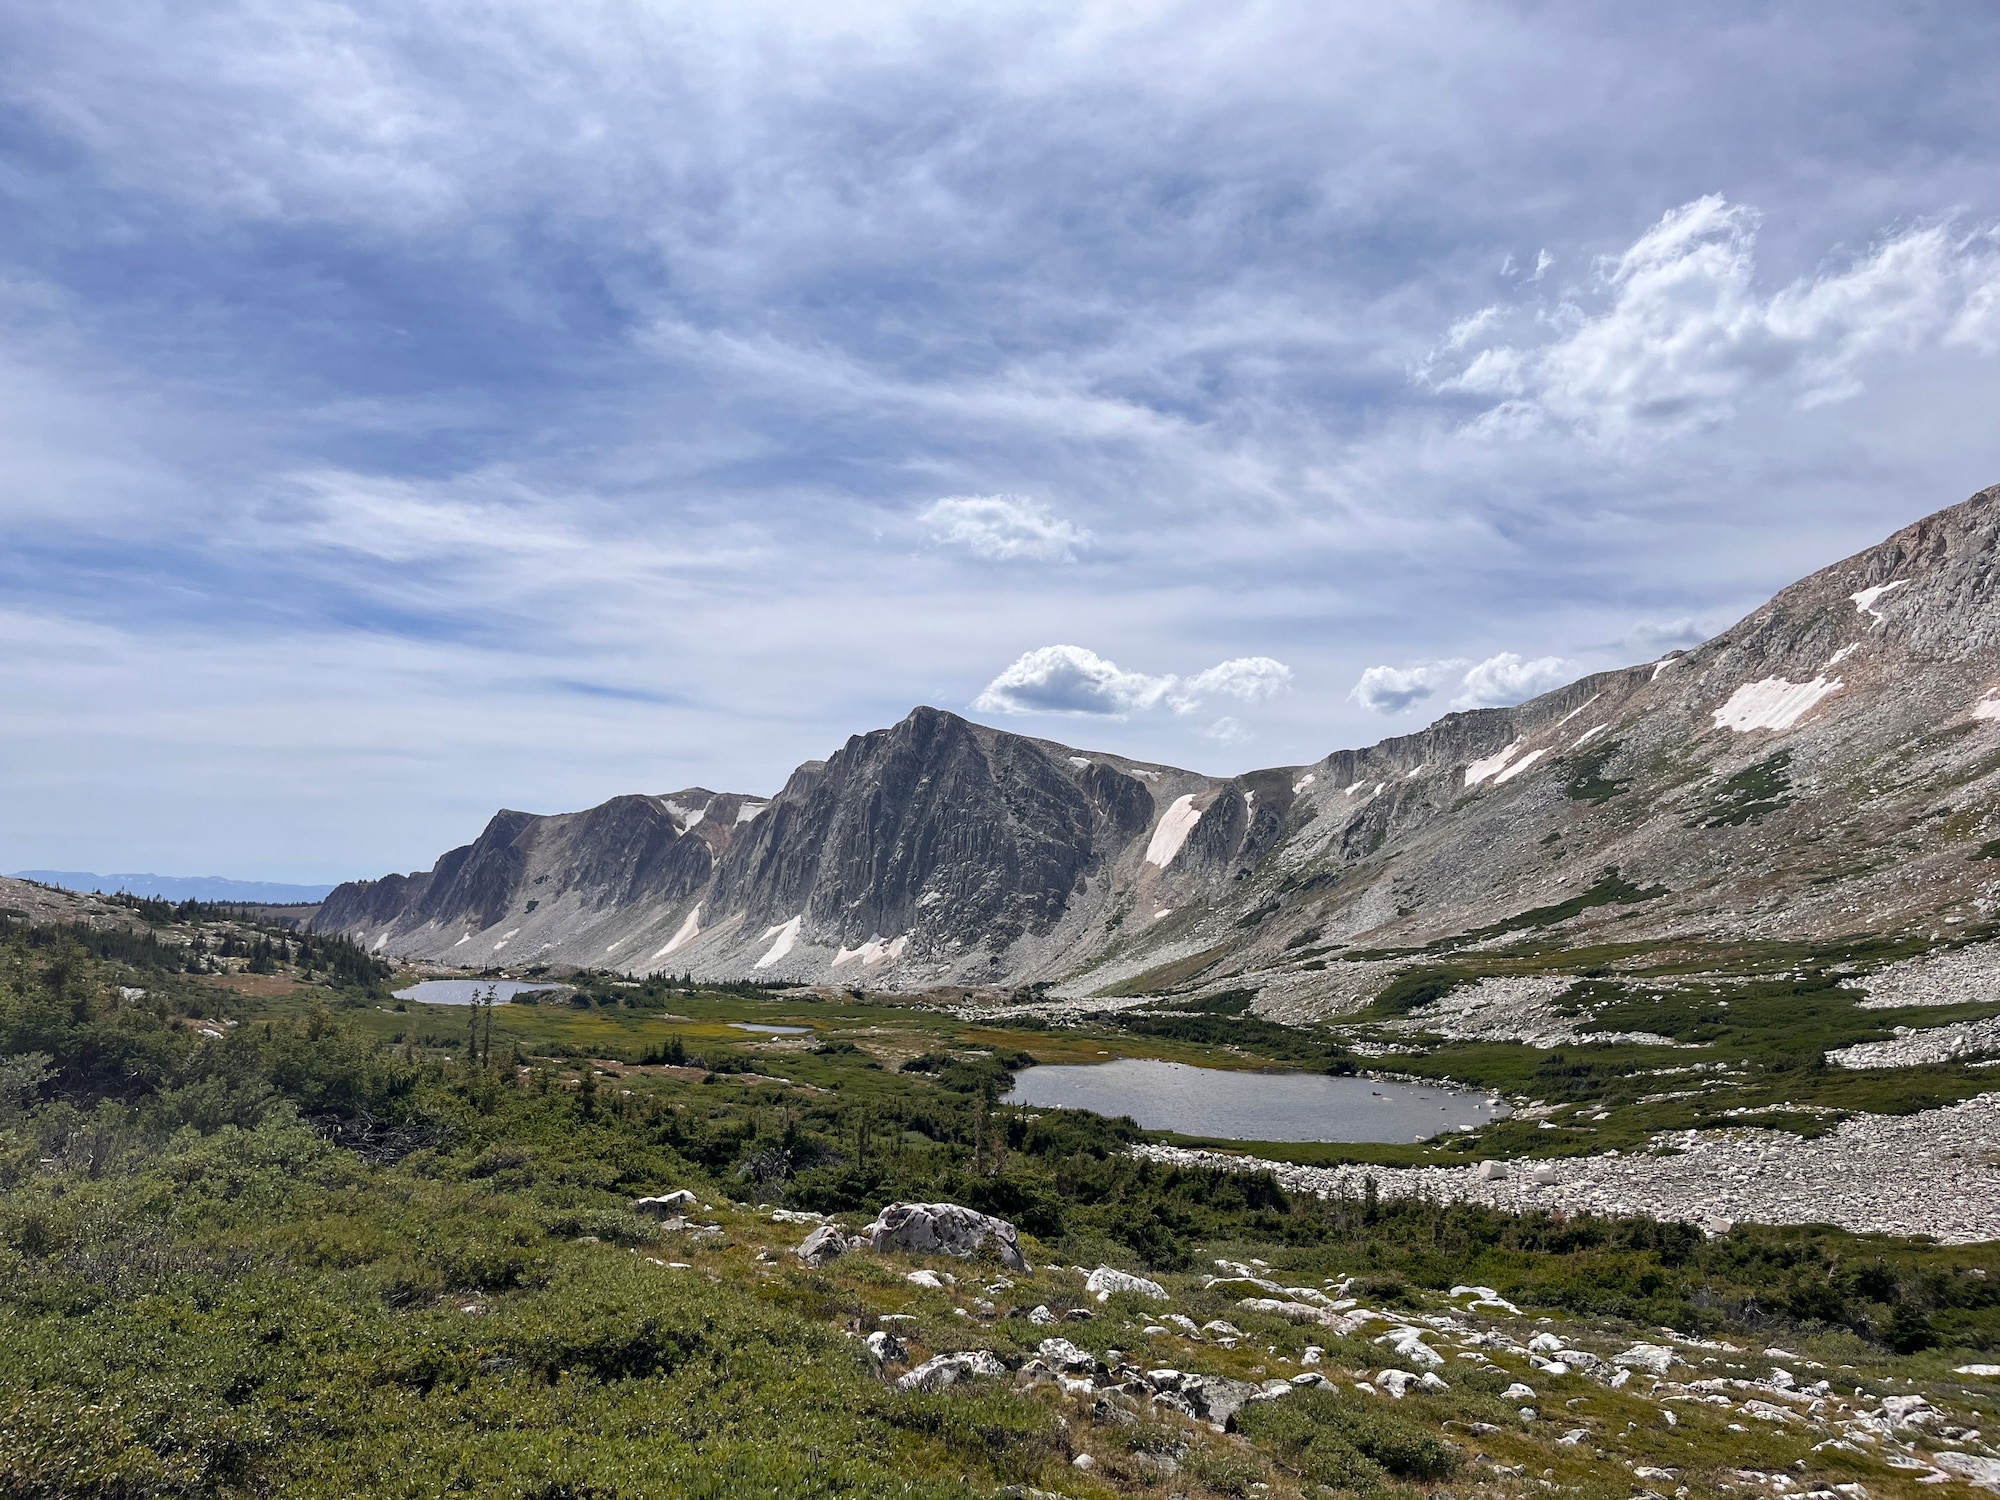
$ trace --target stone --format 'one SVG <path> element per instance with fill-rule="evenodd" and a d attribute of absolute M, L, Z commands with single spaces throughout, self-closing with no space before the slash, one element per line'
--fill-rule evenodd
<path fill-rule="evenodd" d="M 1145 1278 L 1100 1265 L 1086 1278 L 1085 1289 L 1101 1303 L 1117 1292 L 1134 1292 L 1154 1300 L 1169 1300 L 1167 1290 L 1158 1283 Z"/>
<path fill-rule="evenodd" d="M 1552 1333 L 1544 1332 L 1535 1335 L 1529 1340 L 1526 1346 L 1530 1352 L 1552 1355 L 1563 1347 L 1561 1339 Z"/>
<path fill-rule="evenodd" d="M 943 1289 L 945 1284 L 938 1273 L 928 1268 L 922 1268 L 906 1274 L 905 1279 L 912 1284 L 931 1289 Z"/>
<path fill-rule="evenodd" d="M 1258 1394 L 1259 1387 L 1250 1383 L 1212 1375 L 1186 1376 L 1178 1393 L 1163 1393 L 1161 1397 L 1176 1394 L 1185 1400 L 1192 1415 L 1226 1429 L 1233 1423 L 1236 1414 L 1242 1405 Z"/>
<path fill-rule="evenodd" d="M 794 1254 L 809 1266 L 819 1268 L 846 1253 L 849 1244 L 846 1237 L 835 1225 L 824 1225 L 814 1230 L 795 1250 Z"/>
<path fill-rule="evenodd" d="M 908 1356 L 907 1346 L 893 1333 L 881 1329 L 869 1334 L 864 1340 L 864 1346 L 877 1364 L 906 1363 Z"/>
<path fill-rule="evenodd" d="M 1295 1323 L 1327 1321 L 1327 1316 L 1321 1308 L 1308 1303 L 1270 1298 L 1245 1298 L 1236 1303 L 1241 1310 L 1283 1317 Z"/>
<path fill-rule="evenodd" d="M 1522 1401 L 1527 1402 L 1537 1399 L 1536 1394 L 1531 1388 L 1524 1384 L 1516 1382 L 1508 1387 L 1502 1394 L 1501 1399 L 1508 1402 Z"/>
<path fill-rule="evenodd" d="M 1199 1328 L 1192 1319 L 1182 1314 L 1165 1314 L 1162 1321 L 1190 1338 L 1199 1338 L 1200 1334 Z"/>
<path fill-rule="evenodd" d="M 954 1204 L 891 1203 L 883 1208 L 875 1221 L 866 1227 L 870 1248 L 878 1252 L 896 1251 L 920 1254 L 947 1254 L 963 1258 L 973 1256 L 990 1240 L 1005 1265 L 1017 1273 L 1031 1270 L 1019 1249 L 1017 1229 L 1010 1222 Z"/>
<path fill-rule="evenodd" d="M 1477 1179 L 1483 1181 L 1496 1181 L 1508 1179 L 1510 1173 L 1507 1163 L 1495 1160 L 1481 1161 L 1474 1169 L 1474 1174 Z"/>
<path fill-rule="evenodd" d="M 1240 1339 L 1243 1335 L 1240 1329 L 1225 1321 L 1217 1319 L 1201 1325 L 1201 1332 L 1220 1338 Z"/>
<path fill-rule="evenodd" d="M 938 1355 L 908 1372 L 896 1382 L 898 1390 L 932 1392 L 941 1390 L 963 1379 L 975 1377 L 1001 1377 L 1007 1374 L 1006 1366 L 989 1351 L 979 1350 Z"/>
<path fill-rule="evenodd" d="M 2000 1378 L 2000 1364 L 1988 1364 L 1976 1363 L 1955 1367 L 1954 1373 L 1967 1376 L 1983 1378 Z"/>
<path fill-rule="evenodd" d="M 1934 1453 L 1929 1456 L 1935 1465 L 1972 1485 L 2000 1491 L 2000 1460 L 1961 1452 L 1948 1451 Z"/>
<path fill-rule="evenodd" d="M 696 1206 L 696 1196 L 691 1190 L 681 1189 L 662 1195 L 638 1198 L 632 1202 L 631 1211 L 642 1216 L 663 1220 L 682 1216 Z"/>
<path fill-rule="evenodd" d="M 1097 1465 L 1097 1460 L 1087 1452 L 1076 1454 L 1071 1461 L 1072 1466 L 1081 1471 L 1087 1472 L 1094 1469 Z"/>
<path fill-rule="evenodd" d="M 1054 1325 L 1058 1320 L 1055 1314 L 1045 1305 L 1038 1305 L 1027 1314 L 1027 1319 L 1032 1325 L 1041 1326 Z"/>
<path fill-rule="evenodd" d="M 1883 1397 L 1881 1405 L 1881 1414 L 1894 1427 L 1913 1427 L 1925 1425 L 1937 1421 L 1939 1414 L 1924 1397 L 1917 1395 Z"/>
<path fill-rule="evenodd" d="M 1557 1439 L 1558 1446 L 1569 1448 L 1575 1447 L 1586 1441 L 1589 1435 L 1587 1429 L 1578 1428 L 1567 1432 Z"/>
<path fill-rule="evenodd" d="M 1098 1362 L 1095 1355 L 1060 1337 L 1052 1337 L 1042 1341 L 1037 1350 L 1037 1355 L 1052 1368 L 1061 1371 L 1094 1370 Z"/>
<path fill-rule="evenodd" d="M 1613 1365 L 1640 1370 L 1659 1376 L 1667 1375 L 1676 1358 L 1675 1352 L 1664 1346 L 1645 1343 L 1639 1343 L 1611 1357 Z"/>
<path fill-rule="evenodd" d="M 771 1221 L 775 1223 L 806 1224 L 819 1224 L 825 1221 L 826 1215 L 812 1211 L 779 1209 L 772 1211 Z"/>
<path fill-rule="evenodd" d="M 1418 1382 L 1419 1377 L 1413 1372 L 1392 1368 L 1382 1370 L 1376 1374 L 1373 1381 L 1374 1385 L 1397 1399 L 1402 1399 L 1409 1387 Z"/>
<path fill-rule="evenodd" d="M 1422 1375 L 1417 1383 L 1424 1391 L 1432 1393 L 1441 1393 L 1449 1391 L 1450 1387 L 1440 1376 L 1433 1371 L 1427 1371 Z"/>

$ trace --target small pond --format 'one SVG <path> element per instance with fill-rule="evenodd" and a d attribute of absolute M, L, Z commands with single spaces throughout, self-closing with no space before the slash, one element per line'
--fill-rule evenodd
<path fill-rule="evenodd" d="M 1107 1116 L 1130 1115 L 1141 1127 L 1217 1139 L 1310 1142 L 1408 1142 L 1505 1117 L 1505 1103 L 1488 1103 L 1486 1095 L 1434 1087 L 1310 1073 L 1262 1073 L 1214 1069 L 1147 1059 L 1121 1059 L 1101 1064 L 1036 1066 L 1022 1071 L 1004 1103 L 1020 1105 L 1085 1109 Z"/>
<path fill-rule="evenodd" d="M 728 1024 L 734 1028 L 759 1033 L 778 1035 L 787 1035 L 808 1034 L 814 1029 L 808 1026 L 737 1022 Z"/>
<path fill-rule="evenodd" d="M 566 986 L 503 980 L 454 980 L 424 980 L 410 987 L 393 992 L 395 998 L 423 1003 L 449 1005 L 470 1005 L 492 991 L 497 1003 L 508 1003 L 518 994 L 538 991 L 567 990 Z"/>

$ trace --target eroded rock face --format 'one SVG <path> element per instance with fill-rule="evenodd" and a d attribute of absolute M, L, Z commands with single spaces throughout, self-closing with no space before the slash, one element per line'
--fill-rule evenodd
<path fill-rule="evenodd" d="M 1008 1268 L 1025 1273 L 1030 1269 L 1020 1250 L 1014 1224 L 958 1205 L 942 1203 L 925 1204 L 893 1203 L 886 1206 L 865 1231 L 873 1251 L 949 1255 L 964 1258 L 975 1255 L 989 1240 Z"/>

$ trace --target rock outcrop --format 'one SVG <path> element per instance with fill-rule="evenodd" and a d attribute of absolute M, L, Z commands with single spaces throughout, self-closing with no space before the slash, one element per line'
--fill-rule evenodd
<path fill-rule="evenodd" d="M 1029 1268 L 1020 1250 L 1016 1228 L 1009 1222 L 953 1203 L 891 1203 L 883 1208 L 875 1221 L 863 1231 L 874 1251 L 949 1255 L 969 1259 L 990 1241 L 1002 1261 L 1011 1269 L 1025 1273 Z"/>

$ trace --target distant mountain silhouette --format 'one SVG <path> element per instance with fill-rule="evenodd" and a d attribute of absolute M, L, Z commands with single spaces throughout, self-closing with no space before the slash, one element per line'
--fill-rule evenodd
<path fill-rule="evenodd" d="M 335 887 L 330 884 L 301 885 L 274 882 L 246 881 L 214 876 L 165 876 L 148 873 L 122 873 L 102 874 L 81 871 L 29 870 L 12 872 L 13 876 L 80 892 L 128 893 L 143 897 L 157 897 L 173 901 L 196 900 L 224 903 L 287 904 L 321 902 Z"/>

